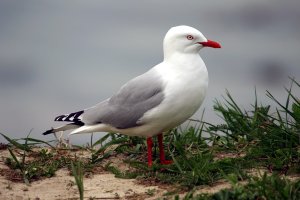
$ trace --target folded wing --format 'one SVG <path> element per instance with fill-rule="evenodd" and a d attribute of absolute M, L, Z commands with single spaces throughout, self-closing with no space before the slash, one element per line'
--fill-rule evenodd
<path fill-rule="evenodd" d="M 139 119 L 148 111 L 157 106 L 162 102 L 164 98 L 164 94 L 163 92 L 164 86 L 163 82 L 159 76 L 153 71 L 148 71 L 148 72 L 131 80 L 121 88 L 119 92 L 110 98 L 88 109 L 84 110 L 84 113 L 80 117 L 82 122 L 87 125 L 92 125 L 102 123 L 108 124 L 112 126 L 120 129 L 124 129 L 134 127 L 140 125 Z"/>

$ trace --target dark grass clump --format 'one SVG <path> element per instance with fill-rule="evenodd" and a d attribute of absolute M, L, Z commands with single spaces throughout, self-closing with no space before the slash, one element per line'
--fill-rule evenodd
<path fill-rule="evenodd" d="M 57 170 L 68 166 L 73 158 L 69 157 L 70 156 L 65 156 L 57 151 L 52 151 L 48 149 L 42 148 L 37 152 L 24 152 L 22 153 L 18 151 L 18 149 L 9 147 L 8 149 L 10 153 L 11 157 L 6 158 L 5 163 L 11 170 L 15 170 L 15 176 L 10 180 L 15 181 L 21 180 L 16 177 L 22 177 L 24 182 L 28 184 L 32 181 L 38 180 L 43 178 L 50 177 L 54 176 Z"/>
<path fill-rule="evenodd" d="M 232 182 L 232 188 L 228 189 L 224 189 L 214 194 L 208 195 L 210 194 L 201 194 L 195 195 L 193 191 L 189 193 L 181 199 L 185 200 L 189 199 L 194 200 L 233 200 L 231 199 L 240 200 L 245 200 L 243 199 L 252 200 L 263 199 L 282 200 L 284 199 L 289 200 L 293 200 L 300 199 L 300 181 L 293 182 L 285 178 L 283 178 L 277 175 L 273 175 L 269 176 L 265 174 L 261 177 L 254 177 L 250 178 L 248 183 L 244 185 L 240 184 L 236 182 Z M 176 196 L 175 199 L 180 199 L 179 196 Z"/>
<path fill-rule="evenodd" d="M 233 158 L 215 159 L 214 151 L 205 141 L 202 136 L 202 128 L 198 129 L 191 128 L 186 131 L 181 133 L 176 130 L 171 134 L 169 135 L 173 137 L 173 140 L 171 140 L 169 150 L 174 163 L 174 164 L 167 166 L 159 166 L 165 168 L 165 171 L 157 175 L 157 178 L 165 182 L 172 183 L 177 183 L 188 188 L 192 188 L 197 185 L 212 185 L 218 180 L 222 179 L 225 174 L 229 174 L 234 173 L 238 175 L 241 180 L 247 175 L 242 171 L 242 167 L 240 164 L 239 158 Z M 165 138 L 168 140 L 168 137 Z"/>
<path fill-rule="evenodd" d="M 10 156 L 5 159 L 5 163 L 10 169 L 6 170 L 2 169 L 0 170 L 0 174 L 4 175 L 10 180 L 16 182 L 22 181 L 28 185 L 30 182 L 42 179 L 51 177 L 55 175 L 56 171 L 62 168 L 67 168 L 71 171 L 71 162 L 79 162 L 79 157 L 76 156 L 76 152 L 82 149 L 64 149 L 56 148 L 48 142 L 43 141 L 29 137 L 29 134 L 26 138 L 18 139 L 12 139 L 5 135 L 0 133 L 9 143 L 6 145 L 6 149 L 8 149 Z M 88 160 L 86 159 L 82 161 L 84 170 L 84 172 L 88 172 L 92 171 L 95 166 Z M 38 145 L 45 145 L 41 146 Z M 48 147 L 44 146 L 47 145 Z"/>
<path fill-rule="evenodd" d="M 267 92 L 267 95 L 278 104 L 279 108 L 275 108 L 272 114 L 270 106 L 258 106 L 257 97 L 253 106 L 253 110 L 249 111 L 243 111 L 237 104 L 229 93 L 227 91 L 227 98 L 225 98 L 225 105 L 217 101 L 214 107 L 217 112 L 221 115 L 225 123 L 217 126 L 209 124 L 207 131 L 215 136 L 214 145 L 224 151 L 230 151 L 243 152 L 245 155 L 245 159 L 254 160 L 259 164 L 266 167 L 271 171 L 278 170 L 282 173 L 286 173 L 290 167 L 299 169 L 300 159 L 300 153 L 299 149 L 300 143 L 300 131 L 299 127 L 300 111 L 300 101 L 296 95 L 292 93 L 292 87 L 295 83 L 299 91 L 299 85 L 293 78 L 290 89 L 286 89 L 287 93 L 287 99 L 285 104 L 280 103 L 271 93 Z M 222 132 L 223 136 L 215 135 Z"/>

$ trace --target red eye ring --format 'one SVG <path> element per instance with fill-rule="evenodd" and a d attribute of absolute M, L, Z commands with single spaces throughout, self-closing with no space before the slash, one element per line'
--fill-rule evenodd
<path fill-rule="evenodd" d="M 195 38 L 191 35 L 188 35 L 185 37 L 189 40 L 193 40 Z"/>

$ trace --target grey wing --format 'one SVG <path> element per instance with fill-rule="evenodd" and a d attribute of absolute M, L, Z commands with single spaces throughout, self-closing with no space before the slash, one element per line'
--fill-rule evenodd
<path fill-rule="evenodd" d="M 119 92 L 110 98 L 100 103 L 95 106 L 85 110 L 82 117 L 82 121 L 86 124 L 94 124 L 103 123 L 112 125 L 114 127 L 122 129 L 138 126 L 138 121 L 146 112 L 160 104 L 163 101 L 164 97 L 163 91 L 164 87 L 163 82 L 159 76 L 153 71 L 148 71 L 148 72 L 131 80 L 121 88 Z"/>

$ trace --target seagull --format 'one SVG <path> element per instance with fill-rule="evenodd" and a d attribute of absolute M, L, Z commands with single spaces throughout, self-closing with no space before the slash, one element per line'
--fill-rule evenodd
<path fill-rule="evenodd" d="M 134 78 L 121 87 L 120 90 L 111 97 L 99 103 L 94 106 L 80 111 L 62 115 L 56 117 L 54 121 L 59 121 L 70 122 L 67 124 L 57 128 L 53 128 L 43 133 L 45 135 L 62 131 L 73 129 L 69 135 L 84 133 L 103 132 L 112 132 L 119 133 L 131 136 L 138 136 L 147 138 L 148 167 L 152 167 L 152 154 L 153 142 L 152 137 L 157 136 L 159 145 L 160 159 L 160 164 L 171 164 L 172 161 L 166 160 L 163 145 L 163 132 L 167 131 L 181 124 L 194 114 L 198 110 L 206 95 L 209 81 L 207 69 L 205 64 L 199 55 L 199 51 L 204 47 L 221 48 L 220 44 L 214 41 L 207 39 L 201 32 L 194 28 L 189 26 L 182 25 L 173 27 L 166 33 L 163 43 L 164 60 L 143 74 Z"/>

